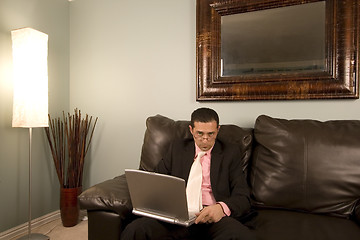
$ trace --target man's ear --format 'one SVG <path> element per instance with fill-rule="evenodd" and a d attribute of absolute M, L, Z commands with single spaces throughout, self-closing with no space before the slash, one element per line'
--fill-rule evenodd
<path fill-rule="evenodd" d="M 193 129 L 191 125 L 189 125 L 189 129 L 191 133 L 192 135 L 193 133 Z"/>

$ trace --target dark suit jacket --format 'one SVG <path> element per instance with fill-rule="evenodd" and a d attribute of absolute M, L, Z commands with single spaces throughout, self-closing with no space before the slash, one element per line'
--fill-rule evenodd
<path fill-rule="evenodd" d="M 231 211 L 231 217 L 239 218 L 250 210 L 249 191 L 241 165 L 241 156 L 239 148 L 237 146 L 217 140 L 212 150 L 211 155 L 210 179 L 213 192 L 216 201 L 219 202 L 221 201 L 227 204 L 227 205 Z M 187 181 L 192 164 L 194 160 L 195 152 L 195 144 L 193 139 L 187 139 L 183 140 L 173 141 L 165 158 L 161 160 L 155 170 L 157 172 L 179 177 Z"/>

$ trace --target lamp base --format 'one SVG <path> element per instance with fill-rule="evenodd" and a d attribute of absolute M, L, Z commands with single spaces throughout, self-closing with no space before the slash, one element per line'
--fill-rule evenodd
<path fill-rule="evenodd" d="M 30 235 L 28 234 L 17 239 L 18 240 L 48 240 L 51 239 L 47 236 L 42 234 L 36 233 L 31 233 Z"/>

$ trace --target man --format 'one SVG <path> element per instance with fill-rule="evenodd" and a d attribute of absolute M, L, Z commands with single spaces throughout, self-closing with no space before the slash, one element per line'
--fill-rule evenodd
<path fill-rule="evenodd" d="M 161 160 L 155 172 L 176 176 L 184 179 L 188 182 L 189 174 L 194 161 L 200 152 L 205 152 L 205 154 L 200 160 L 202 168 L 202 175 L 201 192 L 203 209 L 197 213 L 197 217 L 194 224 L 187 228 L 162 222 L 145 217 L 137 219 L 128 225 L 124 230 L 122 235 L 122 239 L 173 239 L 185 237 L 195 239 L 240 239 L 244 240 L 255 239 L 251 232 L 238 220 L 250 210 L 249 192 L 241 165 L 241 155 L 238 147 L 234 145 L 218 140 L 217 137 L 220 127 L 218 114 L 213 110 L 208 108 L 199 108 L 192 113 L 189 129 L 193 137 L 192 139 L 180 139 L 173 142 L 170 147 L 167 156 Z"/>

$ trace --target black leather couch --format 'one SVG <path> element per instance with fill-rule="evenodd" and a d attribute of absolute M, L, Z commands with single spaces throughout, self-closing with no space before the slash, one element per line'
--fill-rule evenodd
<path fill-rule="evenodd" d="M 252 205 L 256 213 L 244 221 L 255 234 L 259 240 L 333 240 L 360 240 L 360 121 L 354 120 L 342 120 L 322 122 L 314 120 L 289 120 L 273 118 L 263 115 L 258 117 L 253 129 L 243 128 L 233 125 L 222 125 L 218 137 L 237 144 L 243 153 L 241 161 L 251 190 Z M 84 191 L 79 197 L 81 208 L 87 210 L 89 221 L 89 240 L 112 240 L 119 239 L 123 228 L 136 217 L 131 214 L 131 205 L 125 176 L 122 175 L 98 184 Z M 165 117 L 158 115 L 147 119 L 146 123 L 147 127 L 144 138 L 140 164 L 140 169 L 152 171 L 166 151 L 172 139 L 176 137 L 191 137 L 188 129 L 189 121 L 175 121 Z"/>

